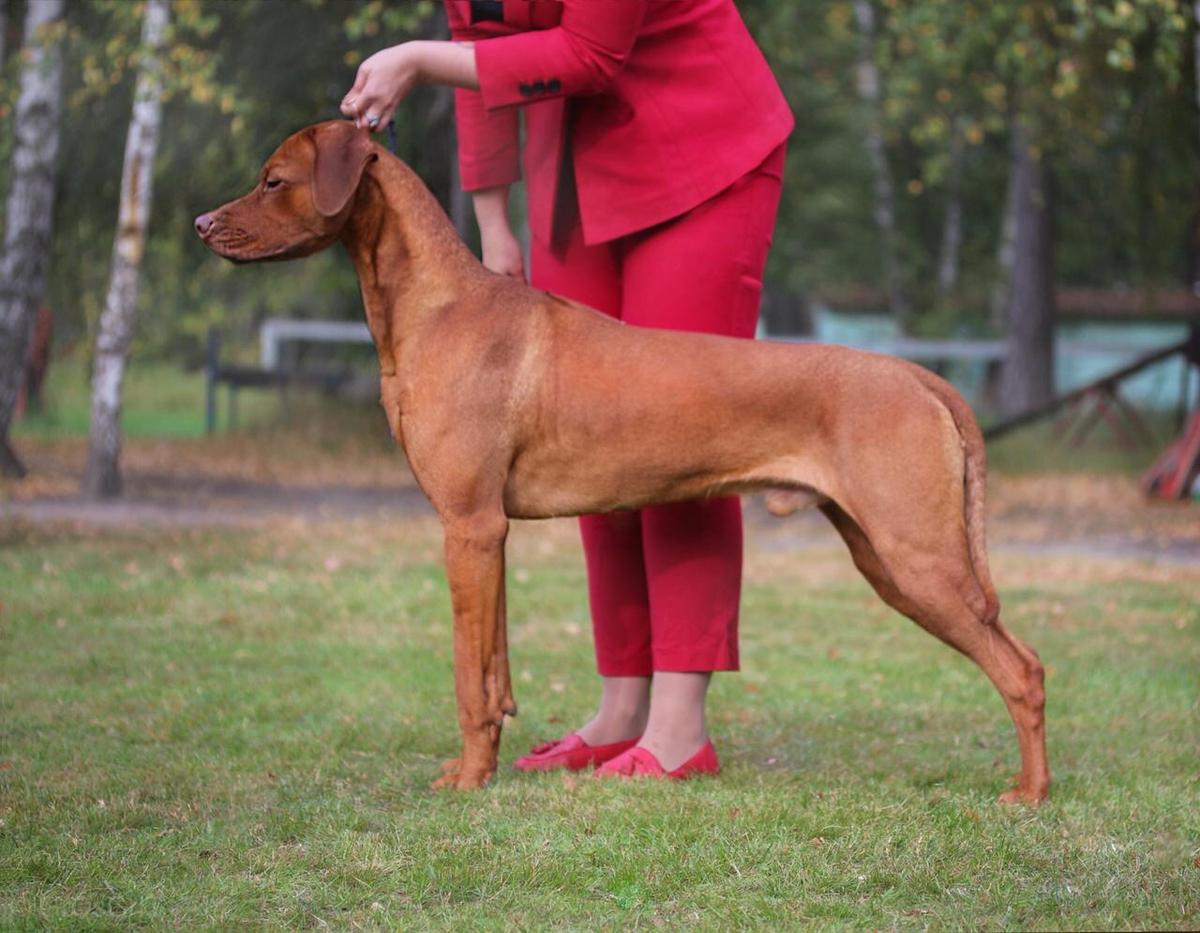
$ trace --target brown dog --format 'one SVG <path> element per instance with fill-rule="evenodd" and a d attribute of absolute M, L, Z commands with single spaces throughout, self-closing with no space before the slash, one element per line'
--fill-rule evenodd
<path fill-rule="evenodd" d="M 455 684 L 464 749 L 437 785 L 475 789 L 493 775 L 504 714 L 515 714 L 506 645 L 504 550 L 509 518 L 535 519 L 637 507 L 650 503 L 767 489 L 774 512 L 816 504 L 842 535 L 859 570 L 885 601 L 976 662 L 996 685 L 1016 725 L 1022 763 L 1016 786 L 1000 799 L 1040 802 L 1050 785 L 1044 745 L 1043 669 L 1035 653 L 1003 628 L 987 564 L 984 531 L 984 452 L 981 434 L 968 406 L 949 384 L 912 363 L 833 346 L 796 346 L 636 328 L 484 269 L 458 238 L 433 197 L 410 169 L 347 122 L 311 126 L 287 139 L 268 160 L 254 191 L 195 221 L 200 237 L 219 255 L 242 262 L 301 257 L 341 241 L 356 267 L 381 370 L 381 398 L 391 429 L 444 526 L 445 560 L 454 613 Z"/>

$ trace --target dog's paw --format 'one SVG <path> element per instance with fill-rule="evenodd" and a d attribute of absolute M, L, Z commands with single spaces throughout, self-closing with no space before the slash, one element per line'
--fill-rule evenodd
<path fill-rule="evenodd" d="M 432 783 L 432 787 L 436 790 L 458 790 L 463 791 L 480 789 L 487 784 L 492 774 L 490 771 L 480 773 L 457 770 L 449 770 Z"/>
<path fill-rule="evenodd" d="M 458 771 L 452 771 L 447 775 L 443 775 L 433 782 L 433 790 L 478 790 L 486 785 L 491 776 L 490 774 L 482 775 L 471 775 Z"/>
<path fill-rule="evenodd" d="M 1020 804 L 1035 807 L 1039 806 L 1045 799 L 1047 795 L 1047 790 L 1039 790 L 1024 788 L 1019 786 L 1001 794 L 998 799 L 999 803 L 1007 805 Z"/>

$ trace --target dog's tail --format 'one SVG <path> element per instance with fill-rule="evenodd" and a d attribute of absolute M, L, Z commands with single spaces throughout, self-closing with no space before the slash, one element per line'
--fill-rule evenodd
<path fill-rule="evenodd" d="M 921 382 L 942 404 L 950 413 L 963 445 L 965 465 L 964 474 L 964 515 L 968 547 L 973 572 L 985 601 L 983 624 L 993 625 L 998 619 L 1000 608 L 999 601 L 991 576 L 987 558 L 985 493 L 986 489 L 986 453 L 982 432 L 971 408 L 954 387 L 937 375 L 915 364 L 911 364 Z"/>

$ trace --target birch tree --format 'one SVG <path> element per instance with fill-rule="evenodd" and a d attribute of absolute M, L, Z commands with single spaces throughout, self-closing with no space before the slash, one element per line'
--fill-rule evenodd
<path fill-rule="evenodd" d="M 890 311 L 899 318 L 903 326 L 907 325 L 908 309 L 904 298 L 897 255 L 894 183 L 887 155 L 884 133 L 882 106 L 883 95 L 882 82 L 874 51 L 877 35 L 875 12 L 871 0 L 854 0 L 853 11 L 860 37 L 860 49 L 857 66 L 858 93 L 868 109 L 866 145 L 874 177 L 874 200 L 873 217 L 879 233 L 883 278 Z"/>
<path fill-rule="evenodd" d="M 155 160 L 160 133 L 163 89 L 161 54 L 169 18 L 168 0 L 147 0 L 143 21 L 140 64 L 126 141 L 117 227 L 114 243 L 106 302 L 99 323 L 94 364 L 88 458 L 82 483 L 84 494 L 92 498 L 110 498 L 119 495 L 121 488 L 119 461 L 123 377 L 135 326 L 140 271 L 152 196 Z"/>
<path fill-rule="evenodd" d="M 0 473 L 18 478 L 26 473 L 23 465 L 10 446 L 8 438 L 36 312 L 44 291 L 50 246 L 60 125 L 62 70 L 61 35 L 63 0 L 29 0 L 24 29 L 25 60 L 21 71 L 19 91 L 13 118 L 14 140 L 3 249 L 0 259 Z"/>

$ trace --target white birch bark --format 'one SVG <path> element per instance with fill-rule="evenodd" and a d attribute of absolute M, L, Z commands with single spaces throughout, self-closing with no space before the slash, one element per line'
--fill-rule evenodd
<path fill-rule="evenodd" d="M 135 325 L 137 296 L 153 187 L 154 167 L 160 131 L 162 103 L 161 51 L 169 18 L 169 0 L 148 0 L 144 15 L 139 70 L 125 150 L 117 230 L 114 241 L 109 286 L 97 333 L 92 386 L 92 399 L 88 457 L 83 480 L 83 493 L 92 498 L 111 498 L 120 494 L 120 422 L 123 378 Z"/>
<path fill-rule="evenodd" d="M 873 217 L 880 236 L 882 272 L 890 310 L 900 320 L 902 328 L 906 328 L 908 312 L 901 285 L 896 246 L 894 185 L 887 156 L 883 130 L 882 103 L 882 82 L 874 56 L 876 33 L 875 11 L 871 0 L 854 0 L 853 8 L 860 39 L 856 73 L 858 94 L 868 107 L 868 122 L 865 142 L 874 175 L 874 198 Z"/>
<path fill-rule="evenodd" d="M 62 72 L 61 33 L 57 29 L 63 13 L 63 0 L 29 0 L 24 27 L 24 43 L 28 56 L 21 70 L 19 93 L 13 116 L 14 137 L 3 249 L 0 258 L 0 472 L 10 476 L 24 476 L 25 469 L 9 445 L 8 437 L 37 309 L 43 295 L 50 251 L 55 179 L 59 142 Z"/>

